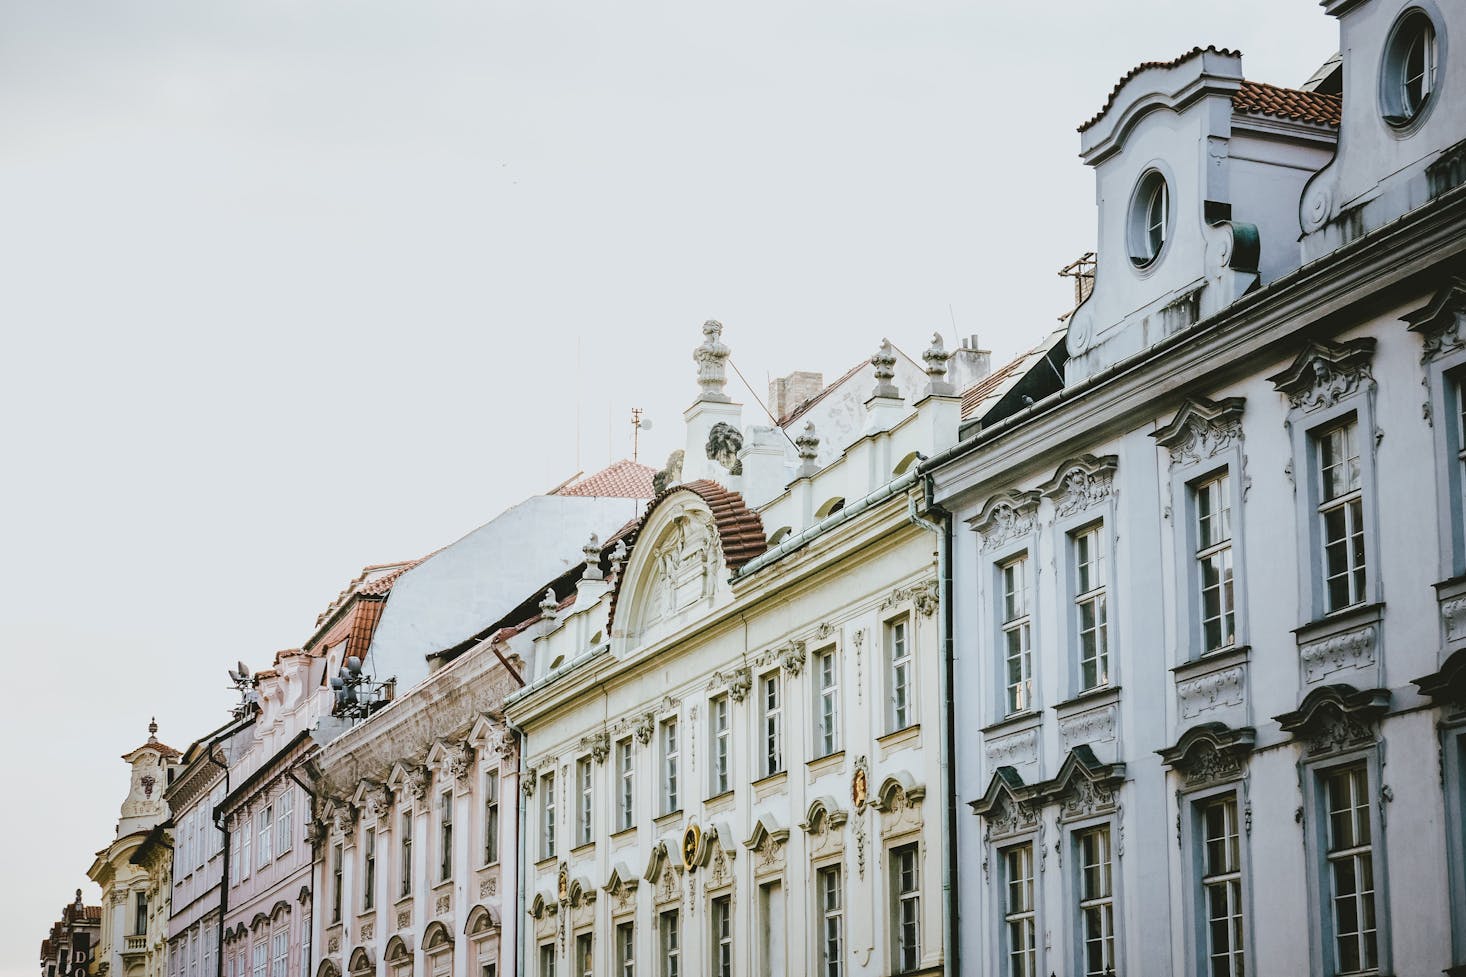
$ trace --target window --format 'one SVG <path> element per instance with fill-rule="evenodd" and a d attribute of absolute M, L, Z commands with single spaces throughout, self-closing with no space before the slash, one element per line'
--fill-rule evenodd
<path fill-rule="evenodd" d="M 1438 47 L 1435 28 L 1430 17 L 1418 8 L 1411 10 L 1397 22 L 1386 45 L 1381 75 L 1381 98 L 1383 114 L 1389 123 L 1396 126 L 1404 126 L 1416 119 L 1426 107 L 1437 85 Z"/>
<path fill-rule="evenodd" d="M 886 647 L 890 681 L 890 706 L 889 721 L 890 731 L 904 729 L 916 723 L 913 702 L 914 692 L 913 673 L 914 669 L 908 633 L 908 622 L 904 619 L 886 622 L 885 629 Z"/>
<path fill-rule="evenodd" d="M 1008 977 L 1037 977 L 1036 920 L 1033 868 L 1033 849 L 1031 844 L 1022 844 L 1004 850 L 1001 855 L 1004 887 L 1004 950 Z"/>
<path fill-rule="evenodd" d="M 724 895 L 712 900 L 710 909 L 712 936 L 712 948 L 711 971 L 714 977 L 732 977 L 733 971 L 732 961 L 733 951 L 732 921 L 731 914 L 731 897 Z"/>
<path fill-rule="evenodd" d="M 819 974 L 823 977 L 843 977 L 844 944 L 843 939 L 843 891 L 840 866 L 836 864 L 816 870 L 816 885 L 820 925 L 819 944 Z"/>
<path fill-rule="evenodd" d="M 495 770 L 486 771 L 484 783 L 484 821 L 483 860 L 485 865 L 496 865 L 499 860 L 499 773 Z"/>
<path fill-rule="evenodd" d="M 1332 612 L 1364 602 L 1366 592 L 1365 545 L 1361 473 L 1358 446 L 1358 422 L 1353 416 L 1346 422 L 1316 435 L 1319 495 L 1320 501 L 1318 508 L 1322 531 L 1326 610 Z"/>
<path fill-rule="evenodd" d="M 594 977 L 593 954 L 592 933 L 582 933 L 576 936 L 575 944 L 576 964 L 576 974 L 580 977 Z"/>
<path fill-rule="evenodd" d="M 727 695 L 721 695 L 709 701 L 709 710 L 711 754 L 709 794 L 715 796 L 730 790 L 730 759 L 731 739 L 729 701 Z"/>
<path fill-rule="evenodd" d="M 413 870 L 412 859 L 413 829 L 413 816 L 411 811 L 405 811 L 401 814 L 400 823 L 400 837 L 399 848 L 400 894 L 404 897 L 411 895 Z"/>
<path fill-rule="evenodd" d="M 662 758 L 662 813 L 666 814 L 680 809 L 679 796 L 679 751 L 677 721 L 673 718 L 664 721 L 660 726 Z"/>
<path fill-rule="evenodd" d="M 230 833 L 229 876 L 232 884 L 237 885 L 241 877 L 242 836 L 247 833 L 236 827 Z M 247 863 L 247 854 L 243 860 Z"/>
<path fill-rule="evenodd" d="M 839 663 L 834 646 L 815 653 L 814 666 L 816 681 L 816 725 L 815 732 L 817 756 L 826 756 L 838 752 L 841 748 L 840 737 Z"/>
<path fill-rule="evenodd" d="M 338 924 L 341 920 L 342 912 L 343 880 L 343 847 L 339 843 L 334 846 L 332 854 L 333 875 L 332 886 L 332 921 Z"/>
<path fill-rule="evenodd" d="M 555 779 L 554 772 L 543 774 L 540 785 L 541 797 L 541 859 L 555 856 L 556 846 L 555 832 L 556 828 L 555 795 Z"/>
<path fill-rule="evenodd" d="M 273 856 L 271 844 L 274 818 L 273 813 L 274 809 L 272 804 L 257 815 L 256 822 L 257 840 L 256 851 L 257 865 L 262 868 L 270 862 Z"/>
<path fill-rule="evenodd" d="M 592 829 L 593 796 L 592 791 L 592 761 L 590 757 L 584 757 L 577 761 L 577 785 L 579 801 L 577 815 L 577 844 L 582 845 L 588 844 L 593 840 Z"/>
<path fill-rule="evenodd" d="M 1326 838 L 1336 971 L 1342 973 L 1374 970 L 1378 965 L 1373 868 L 1373 856 L 1367 769 L 1363 762 L 1329 770 L 1324 775 L 1324 792 L 1327 809 Z"/>
<path fill-rule="evenodd" d="M 216 942 L 214 938 L 210 938 L 208 929 L 209 923 L 205 923 L 203 930 L 203 952 L 202 977 L 217 977 L 216 964 Z"/>
<path fill-rule="evenodd" d="M 1203 653 L 1231 647 L 1235 642 L 1235 605 L 1234 601 L 1230 485 L 1230 477 L 1224 473 L 1199 483 L 1193 488 L 1196 519 L 1196 536 L 1202 646 Z"/>
<path fill-rule="evenodd" d="M 921 953 L 920 924 L 920 886 L 917 844 L 908 844 L 891 850 L 890 857 L 891 877 L 894 895 L 893 932 L 894 968 L 897 973 L 915 970 L 919 966 Z"/>
<path fill-rule="evenodd" d="M 312 924 L 312 917 L 308 915 L 302 918 L 300 972 L 303 977 L 309 977 L 311 970 Z"/>
<path fill-rule="evenodd" d="M 1197 812 L 1201 828 L 1201 905 L 1204 916 L 1205 940 L 1204 944 L 1210 977 L 1245 977 L 1244 930 L 1237 803 L 1235 795 L 1228 794 L 1200 803 Z"/>
<path fill-rule="evenodd" d="M 274 850 L 277 857 L 291 849 L 293 842 L 293 827 L 294 789 L 288 789 L 279 797 L 274 844 Z"/>
<path fill-rule="evenodd" d="M 1109 827 L 1103 826 L 1076 834 L 1079 880 L 1079 930 L 1084 977 L 1102 977 L 1115 966 L 1114 916 Z"/>
<path fill-rule="evenodd" d="M 673 909 L 661 913 L 658 920 L 659 938 L 661 953 L 661 970 L 660 977 L 680 977 L 680 923 L 678 910 Z"/>
<path fill-rule="evenodd" d="M 617 746 L 617 762 L 619 777 L 618 816 L 618 831 L 633 827 L 635 815 L 635 785 L 632 746 L 632 740 L 628 738 L 619 742 Z"/>
<path fill-rule="evenodd" d="M 269 949 L 266 940 L 261 940 L 253 945 L 253 958 L 252 977 L 267 977 L 269 966 Z"/>
<path fill-rule="evenodd" d="M 538 971 L 539 977 L 555 977 L 555 944 L 552 942 L 539 945 L 539 966 Z"/>
<path fill-rule="evenodd" d="M 767 776 L 780 772 L 783 768 L 782 743 L 782 694 L 780 673 L 776 671 L 761 677 L 760 682 L 763 756 L 761 762 L 761 776 Z"/>
<path fill-rule="evenodd" d="M 363 911 L 373 910 L 376 881 L 376 828 L 366 828 L 364 832 L 363 845 L 363 879 L 362 902 Z"/>
<path fill-rule="evenodd" d="M 147 913 L 148 909 L 146 892 L 138 891 L 134 895 L 134 922 L 133 935 L 145 936 L 147 932 Z"/>
<path fill-rule="evenodd" d="M 1032 709 L 1034 688 L 1029 588 L 1029 562 L 1026 554 L 1022 554 L 1000 565 L 1000 579 L 1002 595 L 1001 619 L 1005 660 L 1006 712 L 1012 714 Z"/>
<path fill-rule="evenodd" d="M 453 794 L 451 790 L 441 792 L 439 807 L 439 850 L 440 868 L 439 881 L 446 881 L 452 878 L 453 832 Z"/>
<path fill-rule="evenodd" d="M 635 977 L 635 943 L 634 924 L 630 922 L 624 922 L 616 925 L 615 929 L 616 949 L 616 974 L 620 977 Z"/>
<path fill-rule="evenodd" d="M 1160 255 L 1167 239 L 1170 207 L 1168 184 L 1161 173 L 1150 169 L 1140 178 L 1131 201 L 1128 225 L 1129 250 L 1132 263 L 1138 268 L 1149 267 Z"/>
<path fill-rule="evenodd" d="M 289 947 L 288 930 L 280 929 L 275 932 L 272 937 L 272 952 L 271 977 L 286 977 L 288 964 L 288 951 Z"/>
<path fill-rule="evenodd" d="M 253 865 L 251 853 L 253 836 L 248 815 L 240 815 L 240 824 L 238 829 L 242 838 L 241 855 L 241 879 L 246 878 L 250 875 Z"/>
<path fill-rule="evenodd" d="M 1074 601 L 1076 608 L 1081 692 L 1096 688 L 1109 683 L 1109 652 L 1107 636 L 1107 617 L 1104 566 L 1100 526 L 1096 525 L 1073 534 L 1072 541 L 1075 572 L 1075 592 Z"/>

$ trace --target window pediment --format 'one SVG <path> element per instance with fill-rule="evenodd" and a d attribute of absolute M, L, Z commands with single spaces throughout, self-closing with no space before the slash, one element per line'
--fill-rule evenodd
<path fill-rule="evenodd" d="M 392 964 L 411 963 L 413 955 L 412 948 L 408 940 L 399 935 L 394 935 L 388 942 L 385 948 L 384 955 L 385 962 Z"/>
<path fill-rule="evenodd" d="M 499 915 L 496 910 L 483 904 L 479 904 L 469 911 L 464 930 L 465 935 L 474 936 L 498 930 L 501 924 Z"/>
<path fill-rule="evenodd" d="M 1267 378 L 1277 390 L 1285 395 L 1293 408 L 1307 412 L 1331 406 L 1362 389 L 1373 389 L 1371 362 L 1377 340 L 1371 336 L 1340 342 L 1312 341 L 1294 360 L 1287 369 Z"/>
<path fill-rule="evenodd" d="M 1157 751 L 1165 765 L 1178 771 L 1187 786 L 1197 786 L 1208 783 L 1222 782 L 1240 777 L 1245 769 L 1247 758 L 1255 744 L 1255 730 L 1251 727 L 1232 728 L 1220 722 L 1209 722 L 1188 728 L 1173 746 Z"/>
<path fill-rule="evenodd" d="M 371 949 L 367 947 L 357 947 L 350 955 L 348 963 L 348 973 L 354 977 L 365 974 L 371 974 L 375 972 L 375 961 Z"/>
<path fill-rule="evenodd" d="M 1151 434 L 1159 445 L 1169 450 L 1171 466 L 1207 460 L 1232 444 L 1242 439 L 1241 417 L 1245 406 L 1245 398 L 1231 397 L 1216 401 L 1198 397 L 1187 399 L 1170 422 Z"/>
<path fill-rule="evenodd" d="M 1466 277 L 1454 277 L 1450 284 L 1438 292 L 1428 304 L 1402 317 L 1411 332 L 1419 334 L 1423 342 L 1422 362 L 1428 362 L 1466 345 L 1466 306 Z"/>
<path fill-rule="evenodd" d="M 1116 793 L 1124 778 L 1125 765 L 1121 763 L 1101 763 L 1088 744 L 1081 744 L 1071 749 L 1055 778 L 1046 782 L 1039 788 L 1046 801 L 1059 803 L 1061 819 L 1080 817 L 1114 809 L 1116 802 Z"/>
<path fill-rule="evenodd" d="M 1119 463 L 1116 455 L 1098 456 L 1086 454 L 1061 465 L 1051 479 L 1039 487 L 1040 494 L 1052 502 L 1056 517 L 1061 518 L 1084 511 L 1109 497 L 1113 490 L 1113 480 Z"/>
<path fill-rule="evenodd" d="M 1340 683 L 1317 688 L 1309 692 L 1297 709 L 1274 717 L 1284 731 L 1303 741 L 1305 751 L 1310 757 L 1374 743 L 1374 724 L 1388 709 L 1391 695 L 1388 689 L 1359 690 L 1349 685 Z"/>
<path fill-rule="evenodd" d="M 1438 704 L 1466 705 L 1466 648 L 1456 652 L 1450 656 L 1438 671 L 1429 675 L 1413 680 L 1421 694 L 1431 698 Z"/>
<path fill-rule="evenodd" d="M 996 769 L 984 794 L 969 804 L 975 814 L 983 818 L 990 836 L 1006 836 L 1037 827 L 1040 819 L 1041 799 L 1035 786 L 1025 785 L 1021 777 L 1013 767 L 1005 765 Z"/>
<path fill-rule="evenodd" d="M 1036 528 L 1038 504 L 1042 495 L 1037 491 L 1025 491 L 1009 490 L 994 496 L 987 500 L 979 514 L 968 521 L 969 526 L 978 534 L 980 548 L 984 550 L 996 548 L 1027 535 Z"/>

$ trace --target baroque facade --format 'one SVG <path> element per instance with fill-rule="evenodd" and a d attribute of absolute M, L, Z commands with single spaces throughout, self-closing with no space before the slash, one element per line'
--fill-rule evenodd
<path fill-rule="evenodd" d="M 963 445 L 926 465 L 936 504 L 951 512 L 955 698 L 972 723 L 955 754 L 963 974 L 1463 973 L 1466 963 L 1463 869 L 1463 544 L 1462 443 L 1466 245 L 1466 76 L 1444 56 L 1448 37 L 1466 37 L 1466 7 L 1373 0 L 1324 4 L 1339 19 L 1342 56 L 1298 92 L 1245 80 L 1238 54 L 1209 48 L 1131 71 L 1081 133 L 1081 154 L 1098 181 L 1099 249 L 1093 292 L 1068 320 L 1064 391 L 965 431 Z"/>

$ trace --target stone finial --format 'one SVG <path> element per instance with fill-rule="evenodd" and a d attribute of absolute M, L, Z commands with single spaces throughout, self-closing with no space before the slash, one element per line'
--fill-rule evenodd
<path fill-rule="evenodd" d="M 953 386 L 948 380 L 948 362 L 952 354 L 946 351 L 940 332 L 934 332 L 931 346 L 922 354 L 926 365 L 926 372 L 929 378 L 928 393 L 933 396 L 951 396 L 954 392 Z"/>
<path fill-rule="evenodd" d="M 800 464 L 795 477 L 805 477 L 816 473 L 818 469 L 816 463 L 820 441 L 812 422 L 807 422 L 802 433 L 797 436 L 794 441 L 800 460 Z"/>
<path fill-rule="evenodd" d="M 148 727 L 149 735 L 148 743 L 156 743 L 157 739 L 156 735 L 159 728 L 155 717 L 152 717 Z"/>
<path fill-rule="evenodd" d="M 894 376 L 896 360 L 894 349 L 888 339 L 883 339 L 881 346 L 877 352 L 871 356 L 870 361 L 874 368 L 876 383 L 872 396 L 876 398 L 899 398 L 900 394 L 895 385 L 891 382 Z"/>
<path fill-rule="evenodd" d="M 582 580 L 598 581 L 603 579 L 603 574 L 600 568 L 601 550 L 598 534 L 592 533 L 588 541 L 583 548 L 583 552 L 585 559 L 585 569 L 582 574 Z"/>
<path fill-rule="evenodd" d="M 720 341 L 723 326 L 719 321 L 709 319 L 702 325 L 704 340 L 693 352 L 693 358 L 698 367 L 698 382 L 701 388 L 698 398 L 698 402 L 712 402 L 727 403 L 732 401 L 724 391 L 726 380 L 725 364 L 732 351 Z"/>
<path fill-rule="evenodd" d="M 559 601 L 556 597 L 552 587 L 547 589 L 538 607 L 543 618 L 551 620 L 555 619 Z"/>
<path fill-rule="evenodd" d="M 619 576 L 620 571 L 626 560 L 628 555 L 628 551 L 624 539 L 618 539 L 610 554 L 611 572 L 614 576 Z"/>

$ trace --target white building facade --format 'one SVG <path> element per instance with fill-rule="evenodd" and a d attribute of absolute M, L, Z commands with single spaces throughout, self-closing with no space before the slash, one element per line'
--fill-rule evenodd
<path fill-rule="evenodd" d="M 925 465 L 936 504 L 951 512 L 954 700 L 966 723 L 954 756 L 963 974 L 1413 974 L 1466 972 L 1463 803 L 1466 547 L 1461 450 L 1466 308 L 1466 73 L 1446 53 L 1466 36 L 1466 7 L 1372 0 L 1325 4 L 1341 22 L 1342 63 L 1298 92 L 1245 81 L 1237 54 L 1208 48 L 1130 72 L 1081 135 L 1082 156 L 1097 172 L 1100 244 L 1094 292 L 1070 319 L 1065 390 L 967 434 L 961 446 Z"/>

